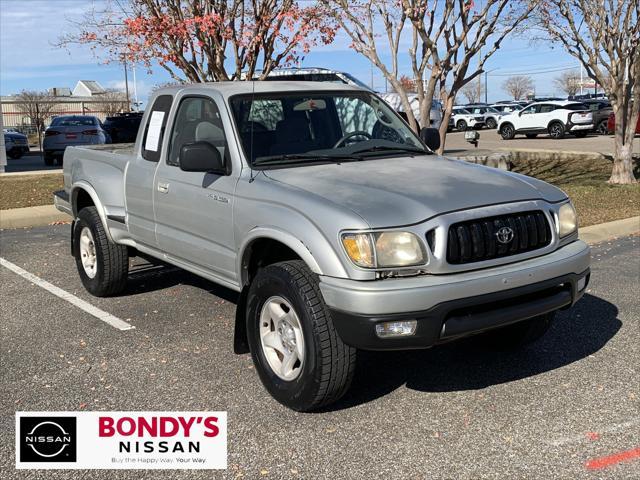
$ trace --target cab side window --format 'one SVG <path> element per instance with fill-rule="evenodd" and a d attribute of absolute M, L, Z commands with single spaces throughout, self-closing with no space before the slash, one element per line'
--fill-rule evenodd
<path fill-rule="evenodd" d="M 228 151 L 225 133 L 220 113 L 218 108 L 212 99 L 203 97 L 186 97 L 181 100 L 175 119 L 170 141 L 169 150 L 167 157 L 167 165 L 179 166 L 181 149 L 185 145 L 197 142 L 207 142 L 219 150 L 222 159 L 228 162 Z"/>

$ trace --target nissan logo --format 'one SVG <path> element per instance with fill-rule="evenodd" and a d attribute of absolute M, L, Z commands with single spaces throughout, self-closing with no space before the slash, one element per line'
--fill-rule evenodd
<path fill-rule="evenodd" d="M 507 244 L 511 242 L 513 240 L 514 236 L 514 232 L 512 228 L 508 227 L 501 227 L 495 234 L 498 241 L 499 242 L 503 244 Z"/>

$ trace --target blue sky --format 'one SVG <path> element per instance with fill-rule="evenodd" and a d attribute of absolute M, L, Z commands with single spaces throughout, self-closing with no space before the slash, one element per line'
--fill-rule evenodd
<path fill-rule="evenodd" d="M 51 45 L 60 35 L 74 30 L 69 20 L 77 20 L 91 4 L 90 0 L 0 0 L 0 94 L 5 95 L 17 93 L 23 89 L 42 90 L 54 87 L 74 87 L 78 80 L 96 80 L 106 87 L 123 88 L 124 76 L 121 64 L 104 64 L 102 60 L 95 58 L 88 47 L 75 47 L 69 52 Z M 573 66 L 578 67 L 578 62 L 558 47 L 552 48 L 552 44 L 541 42 L 531 45 L 525 38 L 513 38 L 504 43 L 502 48 L 487 63 L 486 70 L 494 70 L 488 77 L 488 99 L 492 101 L 510 98 L 501 88 L 502 83 L 510 73 L 527 74 L 542 70 L 556 70 Z M 333 45 L 318 47 L 304 59 L 302 66 L 317 66 L 347 71 L 366 83 L 371 84 L 371 68 L 368 60 L 351 50 L 344 34 L 340 34 Z M 136 69 L 138 97 L 144 101 L 154 85 L 161 84 L 170 80 L 165 71 L 157 67 L 150 76 L 142 66 Z M 553 84 L 553 78 L 559 75 L 557 71 L 532 75 L 538 95 L 561 94 Z M 373 81 L 375 89 L 383 91 L 385 84 L 383 76 L 374 69 Z M 409 67 L 405 65 L 406 73 L 410 76 Z"/>

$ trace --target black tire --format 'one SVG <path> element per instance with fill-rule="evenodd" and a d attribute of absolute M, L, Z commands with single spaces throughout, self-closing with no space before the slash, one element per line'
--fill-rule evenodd
<path fill-rule="evenodd" d="M 500 129 L 500 133 L 501 137 L 505 140 L 510 140 L 514 138 L 515 136 L 515 129 L 511 124 L 507 123 L 508 124 L 503 124 Z"/>
<path fill-rule="evenodd" d="M 46 166 L 53 166 L 54 160 L 53 156 L 51 154 L 45 153 L 44 154 L 44 162 Z"/>
<path fill-rule="evenodd" d="M 484 334 L 486 342 L 493 349 L 502 351 L 517 350 L 522 348 L 540 339 L 550 328 L 555 315 L 555 311 L 504 327 L 489 331 Z"/>
<path fill-rule="evenodd" d="M 456 129 L 460 131 L 466 131 L 468 128 L 467 122 L 463 120 L 459 120 L 456 125 Z"/>
<path fill-rule="evenodd" d="M 608 135 L 609 133 L 608 128 L 608 124 L 607 120 L 603 120 L 598 123 L 598 124 L 596 128 L 596 133 L 600 135 Z"/>
<path fill-rule="evenodd" d="M 61 166 L 63 165 L 63 155 L 55 157 L 55 159 L 56 165 Z"/>
<path fill-rule="evenodd" d="M 9 152 L 8 153 L 9 158 L 16 160 L 21 158 L 23 156 L 22 151 L 17 151 L 13 150 Z"/>
<path fill-rule="evenodd" d="M 87 291 L 93 295 L 99 297 L 111 296 L 120 293 L 125 289 L 127 281 L 129 262 L 128 250 L 126 246 L 116 244 L 108 239 L 97 209 L 93 206 L 83 208 L 79 213 L 74 225 L 73 238 L 73 251 L 78 271 L 82 282 Z M 96 269 L 93 278 L 88 275 L 83 266 L 81 255 L 80 238 L 84 228 L 89 230 L 92 236 L 95 253 L 95 261 Z"/>
<path fill-rule="evenodd" d="M 494 129 L 497 127 L 497 123 L 495 119 L 491 117 L 489 117 L 486 121 L 486 125 L 488 129 Z"/>
<path fill-rule="evenodd" d="M 572 134 L 577 138 L 584 138 L 587 136 L 588 132 L 589 131 L 577 131 Z"/>
<path fill-rule="evenodd" d="M 561 139 L 564 137 L 565 133 L 565 126 L 560 122 L 554 122 L 549 125 L 548 130 L 550 137 L 556 139 Z"/>
<path fill-rule="evenodd" d="M 356 361 L 356 349 L 345 344 L 335 330 L 331 316 L 320 291 L 317 278 L 303 261 L 295 260 L 273 264 L 259 270 L 249 289 L 246 314 L 248 340 L 254 364 L 264 386 L 277 401 L 290 408 L 299 411 L 310 411 L 330 404 L 341 398 L 348 389 L 352 380 Z M 304 340 L 304 359 L 297 377 L 288 382 L 276 374 L 269 364 L 260 339 L 261 313 L 266 301 L 276 296 L 282 297 L 292 306 L 299 319 Z"/>

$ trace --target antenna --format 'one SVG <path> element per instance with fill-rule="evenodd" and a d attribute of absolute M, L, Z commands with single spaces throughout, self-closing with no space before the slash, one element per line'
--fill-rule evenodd
<path fill-rule="evenodd" d="M 253 159 L 254 130 L 254 124 L 255 123 L 251 122 L 250 127 L 250 151 L 249 160 L 250 176 L 249 183 L 252 183 L 254 180 L 254 171 L 252 167 Z M 255 100 L 255 80 L 252 80 L 252 92 L 251 103 L 248 114 L 247 121 L 251 113 L 251 109 Z"/>

